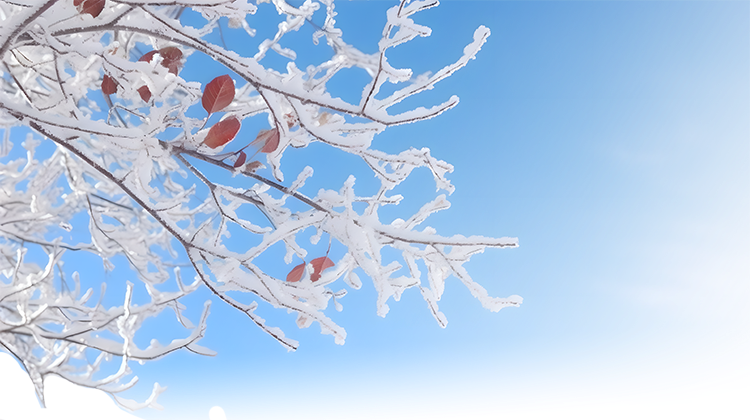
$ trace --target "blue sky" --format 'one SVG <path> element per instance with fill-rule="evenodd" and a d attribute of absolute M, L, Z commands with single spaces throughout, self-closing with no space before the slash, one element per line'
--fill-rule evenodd
<path fill-rule="evenodd" d="M 266 310 L 262 315 L 302 343 L 298 351 L 290 354 L 230 307 L 214 302 L 204 345 L 220 353 L 212 359 L 182 352 L 134 369 L 142 383 L 126 397 L 145 398 L 154 380 L 170 388 L 159 400 L 166 410 L 136 412 L 145 419 L 203 419 L 214 404 L 223 407 L 228 419 L 337 419 L 500 418 L 504 412 L 511 418 L 746 418 L 749 414 L 747 376 L 750 372 L 750 310 L 750 85 L 750 2 L 547 2 L 449 1 L 414 18 L 433 29 L 432 36 L 393 51 L 389 62 L 422 71 L 439 69 L 458 57 L 478 25 L 488 26 L 493 33 L 475 61 L 413 103 L 429 106 L 458 93 L 462 103 L 434 120 L 390 129 L 375 139 L 374 148 L 390 151 L 429 146 L 433 155 L 454 164 L 452 208 L 427 219 L 441 233 L 520 237 L 519 249 L 488 251 L 471 259 L 469 273 L 495 296 L 522 295 L 523 306 L 490 314 L 454 279 L 449 280 L 441 306 L 450 323 L 440 330 L 416 289 L 406 293 L 383 320 L 375 315 L 375 290 L 367 285 L 343 298 L 344 312 L 332 315 L 348 332 L 346 345 L 338 346 L 318 329 L 296 330 L 291 316 Z M 348 41 L 366 52 L 374 52 L 390 1 L 337 3 L 338 21 Z M 406 215 L 434 195 L 430 174 L 420 173 L 400 191 L 408 198 L 396 211 Z M 359 170 L 346 163 L 330 169 L 316 163 L 314 182 L 338 190 L 341 173 Z M 199 310 L 208 296 L 205 292 L 187 301 Z M 289 168 L 306 164 L 303 157 L 289 156 Z M 357 185 L 369 185 L 361 175 Z"/>

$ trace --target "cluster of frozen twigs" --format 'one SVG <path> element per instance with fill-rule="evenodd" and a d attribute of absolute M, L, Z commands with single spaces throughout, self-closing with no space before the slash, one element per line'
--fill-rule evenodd
<path fill-rule="evenodd" d="M 154 359 L 182 347 L 205 355 L 211 352 L 195 343 L 205 334 L 208 303 L 197 327 L 184 317 L 179 299 L 202 286 L 241 312 L 290 350 L 298 344 L 255 313 L 260 301 L 296 314 L 300 328 L 316 322 L 340 344 L 347 333 L 323 311 L 346 291 L 331 289 L 340 280 L 354 290 L 362 286 L 357 271 L 371 279 L 378 293 L 377 312 L 385 317 L 388 300 L 417 287 L 440 326 L 447 323 L 438 306 L 447 276 L 456 276 L 485 307 L 493 311 L 520 304 L 521 297 L 493 298 L 471 278 L 462 265 L 487 247 L 516 247 L 515 238 L 440 236 L 430 227 L 419 227 L 430 214 L 450 206 L 444 193 L 409 217 L 383 224 L 378 213 L 382 206 L 396 206 L 403 197 L 391 192 L 418 167 L 432 172 L 437 188 L 451 194 L 453 187 L 446 177 L 452 166 L 431 156 L 428 148 L 389 154 L 371 148 L 374 136 L 389 126 L 430 119 L 457 104 L 457 96 L 436 106 L 391 115 L 388 108 L 439 83 L 473 58 L 490 33 L 480 26 L 458 60 L 434 73 L 415 77 L 410 70 L 390 67 L 387 50 L 431 31 L 411 20 L 413 14 L 437 5 L 437 1 L 402 1 L 389 10 L 378 53 L 368 55 L 347 44 L 336 24 L 333 0 L 305 1 L 298 8 L 284 1 L 178 0 L 9 0 L 0 2 L 0 121 L 5 133 L 0 155 L 9 152 L 11 126 L 26 126 L 33 131 L 23 143 L 27 157 L 0 162 L 0 349 L 12 353 L 27 369 L 43 402 L 43 376 L 55 373 L 75 383 L 116 393 L 134 384 L 127 363 Z M 356 194 L 353 176 L 335 190 L 322 190 L 315 196 L 300 193 L 313 171 L 309 166 L 289 180 L 282 171 L 282 156 L 291 148 L 303 148 L 316 141 L 361 158 L 380 180 L 379 192 L 364 197 Z M 130 301 L 134 285 L 129 282 L 122 306 L 107 309 L 79 287 L 78 273 L 66 278 L 61 263 L 70 252 L 94 253 L 108 266 L 116 255 L 125 256 L 139 284 L 147 289 L 151 301 L 137 306 Z M 144 320 L 171 307 L 190 333 L 187 338 L 139 349 L 132 339 Z M 310 45 L 326 42 L 333 56 L 302 71 L 295 65 L 296 55 L 285 40 L 305 26 L 315 28 Z M 326 85 L 340 70 L 357 68 L 371 77 L 356 104 L 329 95 Z M 258 45 L 254 56 L 244 56 L 207 40 L 221 26 L 233 28 Z M 193 56 L 218 62 L 226 69 L 205 85 L 180 77 Z M 285 278 L 275 278 L 255 260 L 276 244 L 283 244 L 287 254 L 278 264 L 291 265 Z M 310 255 L 298 235 L 309 229 L 316 233 L 304 241 L 314 244 L 322 238 L 347 250 L 335 261 L 330 254 Z M 71 229 L 72 218 L 86 214 L 89 241 L 67 244 L 60 232 Z M 230 233 L 242 232 L 257 239 L 242 250 L 226 245 Z M 173 262 L 186 254 L 195 280 L 184 284 Z M 279 25 L 273 38 L 255 39 L 256 25 L 268 25 L 269 20 Z M 38 161 L 39 138 L 47 138 L 58 146 L 52 155 Z M 270 54 L 289 60 L 284 73 L 263 64 Z M 99 372 L 102 360 L 120 359 L 119 369 L 105 377 Z M 266 129 L 237 135 L 254 118 L 262 118 Z M 46 251 L 46 265 L 26 255 L 32 246 Z M 403 263 L 383 261 L 384 247 L 398 251 Z M 179 291 L 163 292 L 157 286 L 174 278 Z M 234 178 L 212 176 L 220 169 Z M 146 404 L 154 405 L 160 386 Z M 137 404 L 120 399 L 120 403 L 135 409 Z"/>

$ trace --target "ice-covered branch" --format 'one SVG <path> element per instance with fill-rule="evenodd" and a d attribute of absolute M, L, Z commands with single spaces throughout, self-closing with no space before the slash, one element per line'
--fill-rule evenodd
<path fill-rule="evenodd" d="M 438 5 L 435 0 L 403 1 L 388 10 L 380 42 L 367 48 L 350 45 L 338 25 L 334 0 L 307 0 L 296 7 L 282 0 L 253 4 L 245 0 L 151 1 L 147 0 L 0 2 L 0 126 L 6 134 L 0 149 L 0 347 L 24 364 L 43 402 L 43 378 L 57 374 L 72 382 L 117 393 L 135 384 L 128 363 L 151 360 L 181 349 L 203 354 L 213 354 L 198 344 L 207 329 L 208 304 L 194 327 L 179 300 L 204 286 L 220 301 L 247 315 L 250 321 L 291 351 L 299 346 L 263 312 L 274 307 L 293 314 L 300 329 L 316 323 L 340 345 L 347 334 L 329 310 L 329 302 L 340 312 L 347 287 L 359 290 L 363 273 L 377 290 L 376 312 L 385 317 L 390 299 L 398 300 L 407 289 L 417 289 L 440 326 L 448 322 L 438 305 L 447 279 L 453 275 L 490 311 L 521 304 L 521 297 L 494 298 L 463 267 L 470 258 L 488 248 L 516 248 L 517 239 L 442 235 L 426 224 L 430 215 L 451 205 L 442 193 L 415 212 L 385 223 L 379 214 L 383 206 L 397 206 L 404 197 L 393 191 L 417 171 L 430 171 L 436 190 L 451 194 L 455 188 L 448 178 L 454 166 L 433 156 L 428 148 L 409 148 L 394 154 L 375 149 L 376 135 L 391 126 L 433 118 L 458 104 L 458 96 L 447 96 L 444 101 L 394 113 L 391 107 L 434 87 L 473 59 L 489 36 L 488 28 L 479 27 L 459 58 L 433 73 L 414 76 L 410 69 L 395 69 L 387 61 L 391 48 L 431 34 L 432 29 L 418 23 L 419 12 Z M 294 174 L 281 165 L 292 149 L 303 149 L 313 143 L 352 155 L 380 181 L 374 193 L 355 192 L 355 179 L 315 192 L 308 185 L 315 172 L 313 163 Z M 95 291 L 82 291 L 79 275 L 64 265 L 72 254 L 95 255 L 107 272 L 124 268 L 130 281 L 117 307 L 104 308 L 105 281 L 94 304 Z M 146 348 L 136 346 L 134 338 L 145 319 L 173 310 L 181 327 L 191 331 L 164 345 L 155 340 Z M 329 56 L 311 64 L 298 58 L 297 52 L 322 40 L 330 47 Z M 210 62 L 224 69 L 205 84 L 189 79 L 183 69 L 199 68 Z M 235 51 L 210 36 L 216 30 L 241 37 L 249 47 Z M 356 101 L 345 100 L 328 91 L 333 79 L 349 83 Z M 22 143 L 23 154 L 10 147 L 10 131 L 20 132 L 18 126 L 33 130 Z M 163 388 L 158 385 L 143 405 L 117 397 L 127 407 L 154 406 Z M 369 77 L 364 85 L 346 77 L 346 68 Z M 305 25 L 315 29 L 307 45 L 298 40 Z M 180 266 L 196 276 L 192 284 L 182 284 Z M 271 55 L 284 61 L 283 71 L 269 64 Z M 277 247 L 286 251 L 276 262 L 267 260 Z M 48 257 L 44 263 L 34 260 L 32 249 Z M 137 302 L 138 289 L 145 289 L 149 298 Z M 163 291 L 174 279 L 178 291 Z M 267 39 L 255 39 L 258 33 L 271 33 Z"/>

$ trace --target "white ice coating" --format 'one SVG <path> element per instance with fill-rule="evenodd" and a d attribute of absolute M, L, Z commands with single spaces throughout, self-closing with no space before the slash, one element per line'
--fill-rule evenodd
<path fill-rule="evenodd" d="M 72 1 L 0 1 L 0 83 L 0 126 L 5 130 L 0 149 L 0 346 L 24 364 L 43 402 L 43 377 L 54 374 L 78 384 L 117 393 L 136 384 L 128 363 L 156 359 L 179 349 L 213 355 L 197 343 L 206 334 L 208 301 L 199 319 L 190 321 L 180 300 L 203 286 L 291 351 L 299 344 L 265 319 L 274 307 L 293 314 L 300 329 L 316 323 L 342 345 L 347 332 L 336 323 L 348 287 L 355 291 L 370 280 L 378 294 L 375 305 L 378 315 L 386 316 L 390 302 L 412 288 L 418 290 L 440 326 L 448 324 L 438 305 L 449 277 L 457 278 L 490 311 L 521 304 L 521 297 L 493 298 L 463 268 L 471 256 L 490 248 L 516 247 L 518 239 L 477 236 L 442 236 L 425 224 L 431 214 L 451 207 L 447 197 L 456 189 L 447 178 L 454 166 L 432 156 L 429 148 L 409 148 L 393 155 L 373 148 L 378 134 L 390 126 L 430 119 L 458 104 L 458 96 L 446 97 L 442 103 L 393 114 L 390 107 L 433 87 L 473 59 L 489 36 L 489 29 L 479 26 L 460 58 L 433 73 L 415 76 L 410 69 L 396 69 L 387 62 L 390 48 L 430 34 L 432 29 L 414 22 L 420 11 L 436 6 L 438 1 L 404 1 L 389 9 L 376 54 L 366 54 L 344 41 L 333 0 L 307 0 L 297 8 L 281 0 L 258 6 L 245 0 L 197 0 L 108 2 L 99 16 L 78 12 Z M 136 61 L 144 52 L 135 48 L 144 44 L 155 50 L 173 46 L 183 52 L 182 67 L 191 54 L 218 62 L 240 85 L 225 112 L 242 120 L 263 114 L 280 135 L 278 149 L 265 155 L 266 169 L 254 154 L 242 167 L 233 167 L 238 152 L 251 141 L 238 138 L 217 150 L 201 145 L 210 124 L 190 110 L 200 108 L 203 86 L 171 72 L 160 52 L 149 62 Z M 357 195 L 353 176 L 312 196 L 306 186 L 315 174 L 312 165 L 295 174 L 285 173 L 281 163 L 289 148 L 303 148 L 314 142 L 354 155 L 372 170 L 380 185 L 370 197 Z M 79 273 L 63 279 L 63 261 L 72 251 L 97 255 L 108 270 L 125 260 L 132 274 L 120 306 L 105 308 L 101 304 L 107 283 L 102 283 L 101 291 L 82 290 Z M 399 204 L 403 197 L 393 192 L 416 169 L 432 173 L 438 194 L 418 211 L 386 223 L 380 220 L 379 207 Z M 277 31 L 268 39 L 247 38 L 259 48 L 247 57 L 206 40 L 223 18 L 242 35 L 255 36 L 257 22 L 274 22 Z M 144 321 L 166 310 L 175 312 L 180 337 L 138 348 L 135 337 Z M 326 84 L 342 70 L 354 68 L 371 77 L 354 103 L 332 96 Z M 298 66 L 296 49 L 311 47 L 323 41 L 331 48 L 331 56 L 318 64 Z M 32 129 L 24 143 L 25 157 L 10 159 L 12 126 Z M 189 27 L 179 19 L 187 6 L 206 18 L 200 27 Z M 126 407 L 157 406 L 156 397 L 165 389 L 157 384 L 144 404 L 117 398 Z M 288 60 L 285 73 L 269 68 L 263 63 L 270 54 Z M 309 45 L 289 40 L 306 25 L 314 26 Z M 270 249 L 280 246 L 287 252 L 274 266 L 263 261 Z M 287 283 L 285 274 L 302 261 L 307 265 L 299 281 Z M 327 256 L 336 264 L 318 274 L 311 260 Z M 117 83 L 116 93 L 102 96 L 101 86 L 105 75 Z M 38 157 L 43 138 L 57 147 L 46 157 Z M 240 250 L 227 239 L 236 237 L 252 238 Z M 46 263 L 30 257 L 32 249 L 44 251 Z M 396 86 L 388 96 L 376 98 L 388 83 Z M 149 299 L 135 302 L 136 290 L 146 290 Z M 65 240 L 78 231 L 88 232 L 82 240 Z M 148 88 L 151 98 L 144 102 L 138 89 Z M 402 257 L 397 261 L 383 259 L 395 250 Z M 182 283 L 182 275 L 195 276 L 191 285 Z M 329 241 L 331 255 L 317 250 Z M 311 239 L 302 239 L 302 232 L 314 232 Z"/>

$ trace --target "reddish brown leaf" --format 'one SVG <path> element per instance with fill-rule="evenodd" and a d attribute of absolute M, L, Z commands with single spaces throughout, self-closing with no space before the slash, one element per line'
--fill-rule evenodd
<path fill-rule="evenodd" d="M 101 86 L 102 92 L 106 95 L 115 94 L 118 86 L 116 81 L 108 75 L 105 74 L 103 77 Z"/>
<path fill-rule="evenodd" d="M 147 53 L 140 57 L 138 61 L 145 62 L 149 62 L 153 59 L 155 55 L 158 51 L 156 50 L 154 50 Z"/>
<path fill-rule="evenodd" d="M 202 104 L 205 110 L 210 114 L 222 110 L 233 101 L 235 94 L 234 80 L 228 75 L 223 75 L 215 78 L 206 85 L 202 100 Z"/>
<path fill-rule="evenodd" d="M 262 165 L 263 164 L 258 161 L 252 161 L 245 166 L 244 171 L 247 172 L 253 172 L 257 169 L 261 167 Z"/>
<path fill-rule="evenodd" d="M 237 168 L 241 166 L 245 163 L 247 157 L 244 151 L 241 151 L 234 163 L 232 167 Z"/>
<path fill-rule="evenodd" d="M 83 14 L 84 13 L 89 14 L 95 18 L 99 16 L 103 9 L 105 4 L 106 0 L 74 0 L 74 6 L 76 6 L 79 13 Z"/>
<path fill-rule="evenodd" d="M 141 87 L 137 89 L 138 92 L 140 96 L 144 102 L 149 102 L 149 101 L 151 97 L 151 93 L 148 87 L 144 85 L 144 86 Z"/>
<path fill-rule="evenodd" d="M 300 280 L 301 279 L 305 269 L 306 264 L 302 263 L 294 267 L 289 273 L 286 278 L 287 283 L 288 282 L 296 282 Z"/>
<path fill-rule="evenodd" d="M 313 274 L 311 275 L 311 279 L 314 283 L 319 280 L 322 272 L 326 269 L 335 265 L 333 261 L 327 257 L 319 257 L 311 261 L 311 265 L 313 266 Z"/>
<path fill-rule="evenodd" d="M 279 131 L 275 128 L 268 130 L 261 130 L 258 134 L 256 138 L 251 144 L 255 145 L 260 147 L 260 153 L 270 153 L 274 151 L 278 148 L 279 142 Z"/>
<path fill-rule="evenodd" d="M 138 61 L 151 62 L 157 53 L 162 57 L 161 65 L 169 70 L 170 73 L 177 74 L 180 66 L 183 55 L 182 51 L 176 47 L 166 47 L 159 50 L 150 51 L 142 56 Z"/>
<path fill-rule="evenodd" d="M 211 127 L 203 142 L 206 145 L 211 148 L 215 148 L 224 145 L 233 139 L 236 135 L 241 127 L 241 123 L 236 117 L 232 116 L 215 124 L 215 125 Z"/>
<path fill-rule="evenodd" d="M 327 257 L 320 257 L 312 260 L 310 264 L 313 266 L 313 272 L 311 276 L 311 281 L 315 282 L 319 280 L 322 272 L 326 269 L 334 266 L 335 264 L 332 260 Z M 286 281 L 291 282 L 297 282 L 303 277 L 306 265 L 305 262 L 294 267 L 287 276 Z"/>
<path fill-rule="evenodd" d="M 279 144 L 280 136 L 278 130 L 275 128 L 271 130 L 271 134 L 260 151 L 260 152 L 265 153 L 269 153 L 273 152 L 278 148 Z"/>
<path fill-rule="evenodd" d="M 183 55 L 182 51 L 176 47 L 165 47 L 160 50 L 160 54 L 163 58 L 162 65 L 168 68 L 169 72 L 176 75 L 179 69 Z"/>
<path fill-rule="evenodd" d="M 171 47 L 166 47 L 159 50 L 159 53 L 162 57 L 164 61 L 168 61 L 172 62 L 177 61 L 182 59 L 183 55 L 182 51 L 178 48 L 173 46 L 169 46 Z"/>

